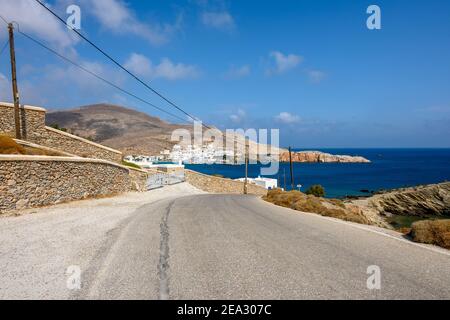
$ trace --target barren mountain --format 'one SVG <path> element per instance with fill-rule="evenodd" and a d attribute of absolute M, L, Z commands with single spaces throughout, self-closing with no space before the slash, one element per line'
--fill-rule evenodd
<path fill-rule="evenodd" d="M 173 124 L 164 121 L 160 119 L 141 112 L 115 105 L 105 104 L 96 104 L 73 109 L 47 113 L 46 123 L 50 126 L 57 125 L 62 128 L 66 128 L 70 132 L 77 135 L 119 150 L 126 154 L 145 154 L 158 155 L 163 149 L 171 149 L 175 143 L 171 141 L 171 135 L 174 130 L 181 128 L 190 130 L 193 128 L 187 125 Z"/>

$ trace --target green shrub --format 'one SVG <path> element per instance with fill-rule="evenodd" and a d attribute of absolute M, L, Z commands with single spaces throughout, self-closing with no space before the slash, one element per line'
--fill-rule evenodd
<path fill-rule="evenodd" d="M 122 163 L 122 165 L 133 168 L 140 169 L 142 168 L 140 166 L 133 163 L 128 162 L 123 160 Z"/>
<path fill-rule="evenodd" d="M 54 124 L 52 125 L 51 126 L 51 127 L 57 130 L 64 131 L 62 132 L 66 132 L 69 131 L 65 128 L 60 127 L 58 124 Z"/>
<path fill-rule="evenodd" d="M 306 192 L 306 194 L 311 195 L 313 195 L 317 197 L 324 197 L 325 195 L 325 189 L 320 185 L 312 185 Z"/>

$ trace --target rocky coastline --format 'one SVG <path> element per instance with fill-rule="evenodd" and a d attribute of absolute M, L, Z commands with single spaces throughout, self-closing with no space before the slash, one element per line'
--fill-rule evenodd
<path fill-rule="evenodd" d="M 292 153 L 292 161 L 298 163 L 371 163 L 371 161 L 363 157 L 359 156 L 339 155 L 335 155 L 327 153 L 316 151 L 303 151 L 301 152 L 296 152 Z M 290 162 L 289 152 L 282 152 L 280 155 L 280 162 Z"/>

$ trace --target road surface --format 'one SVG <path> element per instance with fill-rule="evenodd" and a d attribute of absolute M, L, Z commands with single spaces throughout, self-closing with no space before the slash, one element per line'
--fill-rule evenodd
<path fill-rule="evenodd" d="M 8 286 L 0 289 L 0 298 L 120 299 L 408 299 L 450 299 L 450 251 L 412 244 L 396 235 L 386 235 L 374 228 L 360 226 L 274 206 L 252 196 L 214 195 L 193 193 L 189 196 L 165 196 L 141 206 L 97 232 L 102 233 L 101 241 L 92 239 L 83 246 L 70 246 L 71 241 L 79 242 L 80 226 L 63 235 L 44 237 L 32 246 L 47 248 L 48 257 L 53 253 L 64 252 L 61 243 L 71 247 L 71 254 L 63 259 L 34 256 L 26 251 L 23 258 L 18 252 L 19 247 L 9 249 L 0 241 L 2 269 L 12 270 L 0 275 L 0 280 Z M 68 265 L 80 265 L 82 290 L 67 290 L 66 285 L 67 277 L 65 271 Z M 371 265 L 380 269 L 380 289 L 368 289 L 367 280 L 371 275 L 366 272 Z M 0 220 L 1 240 L 8 231 Z M 46 216 L 47 224 L 53 221 Z M 52 224 L 52 228 L 58 228 L 58 224 Z"/>

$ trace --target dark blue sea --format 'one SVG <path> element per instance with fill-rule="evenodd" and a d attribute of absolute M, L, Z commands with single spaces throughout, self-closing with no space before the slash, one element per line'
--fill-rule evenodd
<path fill-rule="evenodd" d="M 334 198 L 339 198 L 347 196 L 365 196 L 368 192 L 406 187 L 450 181 L 450 149 L 321 149 L 321 151 L 333 154 L 363 156 L 373 162 L 369 164 L 322 164 L 316 163 L 312 164 L 294 163 L 294 170 L 295 185 L 302 185 L 303 192 L 312 185 L 319 184 L 325 188 L 327 197 Z M 245 177 L 245 166 L 219 165 L 187 165 L 186 168 L 207 174 L 218 174 L 232 179 Z M 272 178 L 279 179 L 279 186 L 284 188 L 284 175 L 286 173 L 287 189 L 291 189 L 289 163 L 281 163 L 279 174 L 275 176 L 266 176 Z M 261 165 L 249 165 L 249 177 L 259 177 Z"/>

